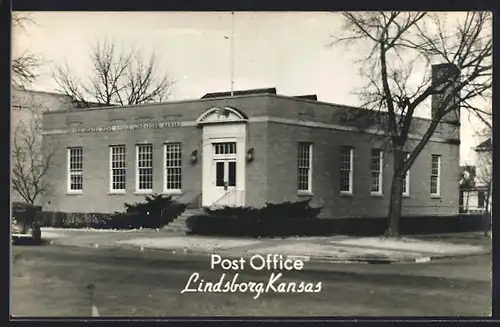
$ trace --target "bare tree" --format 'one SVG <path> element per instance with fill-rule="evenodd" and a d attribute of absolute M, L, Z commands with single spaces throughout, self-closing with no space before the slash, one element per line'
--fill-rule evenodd
<path fill-rule="evenodd" d="M 47 173 L 53 162 L 56 146 L 54 143 L 49 143 L 44 147 L 42 141 L 42 110 L 39 106 L 31 104 L 14 106 L 14 129 L 11 153 L 12 155 L 12 189 L 27 202 L 33 204 L 42 196 L 50 192 L 51 188 L 50 182 L 46 177 Z"/>
<path fill-rule="evenodd" d="M 343 16 L 345 24 L 339 37 L 335 37 L 333 45 L 341 43 L 366 47 L 366 51 L 358 62 L 361 74 L 369 82 L 358 94 L 364 102 L 363 107 L 379 112 L 384 119 L 384 127 L 389 139 L 394 158 L 393 175 L 391 185 L 387 237 L 399 237 L 399 222 L 402 210 L 402 193 L 404 176 L 415 160 L 442 122 L 461 107 L 466 108 L 479 118 L 487 120 L 492 113 L 475 104 L 477 98 L 491 98 L 492 66 L 492 18 L 490 13 L 476 12 L 453 14 L 454 21 L 447 20 L 448 16 L 442 13 L 388 12 L 366 13 L 357 13 L 345 12 Z M 432 98 L 436 101 L 432 106 L 432 120 L 424 126 L 414 115 L 417 107 L 424 105 L 426 100 Z M 421 130 L 422 134 L 420 139 L 412 149 L 405 149 L 411 129 Z M 431 65 L 436 62 L 448 64 L 449 69 L 443 70 L 439 76 L 432 76 Z M 427 72 L 420 77 L 418 70 Z M 406 150 L 410 150 L 409 156 L 404 155 Z"/>
<path fill-rule="evenodd" d="M 173 83 L 167 76 L 158 74 L 157 63 L 154 53 L 146 61 L 137 49 L 127 50 L 117 49 L 114 41 L 105 40 L 95 44 L 89 55 L 92 68 L 87 78 L 82 80 L 73 74 L 67 63 L 55 67 L 54 79 L 64 93 L 72 98 L 76 107 L 86 108 L 98 105 L 108 106 L 113 105 L 130 105 L 157 102 L 161 102 L 169 97 Z"/>
<path fill-rule="evenodd" d="M 31 83 L 38 77 L 37 68 L 41 65 L 42 61 L 40 57 L 28 51 L 25 51 L 19 54 L 14 51 L 12 62 L 12 81 L 14 86 L 23 89 L 26 85 Z M 21 14 L 15 11 L 12 15 L 13 39 L 15 40 L 22 31 L 26 31 L 26 24 L 35 23 L 28 15 Z"/>

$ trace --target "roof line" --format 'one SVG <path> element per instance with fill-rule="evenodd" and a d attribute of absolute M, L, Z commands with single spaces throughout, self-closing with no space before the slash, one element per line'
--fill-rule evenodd
<path fill-rule="evenodd" d="M 289 96 L 277 94 L 262 93 L 260 94 L 250 94 L 230 96 L 208 98 L 204 98 L 170 101 L 158 103 L 141 104 L 117 106 L 83 108 L 77 108 L 62 110 L 49 111 L 44 114 L 56 114 L 61 113 L 104 110 L 123 108 L 146 107 L 162 106 L 172 104 L 180 104 L 200 102 L 208 102 L 216 100 L 223 100 L 258 97 L 273 97 L 314 104 L 319 104 L 337 108 L 363 110 L 370 111 L 371 109 L 341 104 L 303 98 L 299 98 L 294 96 Z M 431 121 L 431 119 L 422 117 L 414 117 L 420 120 Z"/>
<path fill-rule="evenodd" d="M 60 93 L 47 91 L 38 90 L 30 89 L 24 89 L 13 86 L 12 89 L 15 90 L 22 92 L 39 93 L 53 95 L 63 96 L 67 96 L 70 97 L 68 95 L 64 93 Z"/>

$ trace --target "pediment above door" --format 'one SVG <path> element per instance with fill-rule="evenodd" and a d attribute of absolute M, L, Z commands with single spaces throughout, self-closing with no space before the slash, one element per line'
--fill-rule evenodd
<path fill-rule="evenodd" d="M 243 123 L 247 122 L 248 118 L 244 113 L 237 109 L 226 106 L 221 107 L 214 107 L 207 110 L 196 120 L 197 124 L 203 124 L 226 123 Z"/>

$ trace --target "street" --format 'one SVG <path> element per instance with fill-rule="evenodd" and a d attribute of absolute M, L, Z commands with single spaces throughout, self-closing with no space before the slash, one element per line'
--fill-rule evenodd
<path fill-rule="evenodd" d="M 87 248 L 52 245 L 36 246 L 12 246 L 11 315 L 16 316 L 92 316 L 92 302 L 102 316 L 226 316 L 230 315 L 251 316 L 465 316 L 488 316 L 491 312 L 491 259 L 489 255 L 443 260 L 437 262 L 377 265 L 369 264 L 324 264 L 304 262 L 304 269 L 300 271 L 282 271 L 283 275 L 279 282 L 317 285 L 321 281 L 321 291 L 296 293 L 263 292 L 256 300 L 253 292 L 229 292 L 225 293 L 193 292 L 181 293 L 193 273 L 198 273 L 203 282 L 218 282 L 224 272 L 228 281 L 232 280 L 235 272 L 225 272 L 219 267 L 210 269 L 210 257 L 169 253 L 162 251 L 146 251 L 119 249 Z M 254 271 L 247 266 L 243 271 L 239 271 L 238 282 L 261 282 L 267 284 L 273 271 Z M 93 301 L 89 293 L 89 286 L 94 288 Z"/>

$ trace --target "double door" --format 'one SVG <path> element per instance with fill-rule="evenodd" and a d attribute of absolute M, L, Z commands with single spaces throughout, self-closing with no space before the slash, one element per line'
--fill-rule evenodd
<path fill-rule="evenodd" d="M 237 167 L 236 162 L 236 158 L 229 158 L 227 159 L 215 159 L 213 163 L 213 173 L 214 197 L 216 200 L 218 205 L 232 205 L 232 200 L 233 194 L 236 189 L 236 171 Z"/>

